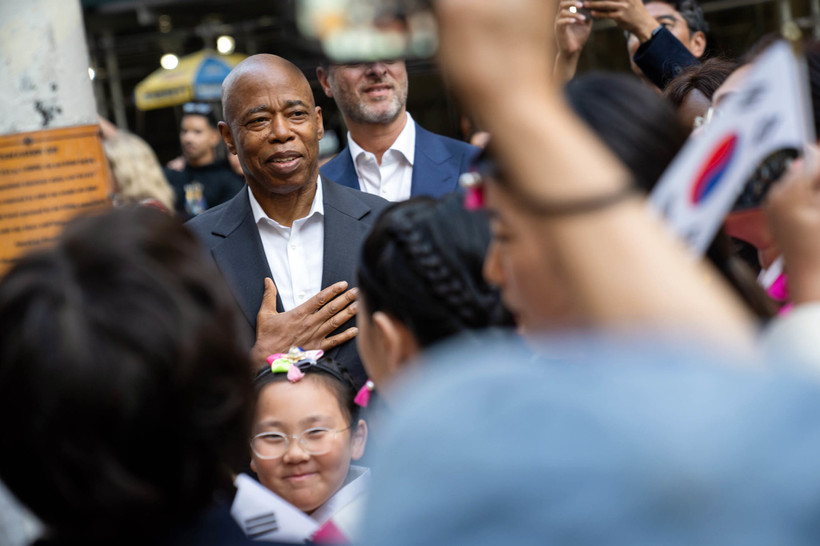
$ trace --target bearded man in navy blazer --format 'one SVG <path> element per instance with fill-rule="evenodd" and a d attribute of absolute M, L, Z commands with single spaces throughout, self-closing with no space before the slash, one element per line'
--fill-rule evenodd
<path fill-rule="evenodd" d="M 417 124 L 406 110 L 408 83 L 405 61 L 399 60 L 352 64 L 322 64 L 317 69 L 317 77 L 326 95 L 334 99 L 348 128 L 347 147 L 321 168 L 322 174 L 340 184 L 380 196 L 392 201 L 404 200 L 412 196 L 423 195 L 438 197 L 457 190 L 459 174 L 467 171 L 479 149 L 466 143 L 429 132 Z"/>
<path fill-rule="evenodd" d="M 251 353 L 256 365 L 262 365 L 267 354 L 286 351 L 295 345 L 308 349 L 321 348 L 348 368 L 359 386 L 366 378 L 352 338 L 358 333 L 352 322 L 356 309 L 356 289 L 347 289 L 354 282 L 360 247 L 373 222 L 388 202 L 378 197 L 336 184 L 319 176 L 318 151 L 323 132 L 321 108 L 315 106 L 312 91 L 303 73 L 289 61 L 273 55 L 255 55 L 239 63 L 223 82 L 222 97 L 225 121 L 219 123 L 219 130 L 229 152 L 237 155 L 248 186 L 228 202 L 202 213 L 187 223 L 210 251 L 255 334 L 256 341 Z"/>

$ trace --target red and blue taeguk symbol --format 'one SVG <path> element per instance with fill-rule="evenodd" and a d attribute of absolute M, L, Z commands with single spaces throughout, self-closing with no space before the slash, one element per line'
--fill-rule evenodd
<path fill-rule="evenodd" d="M 737 146 L 737 134 L 731 134 L 719 143 L 710 157 L 705 161 L 704 165 L 696 178 L 691 190 L 690 201 L 693 204 L 698 204 L 704 201 L 713 190 L 717 187 L 720 180 L 727 171 L 732 159 Z"/>

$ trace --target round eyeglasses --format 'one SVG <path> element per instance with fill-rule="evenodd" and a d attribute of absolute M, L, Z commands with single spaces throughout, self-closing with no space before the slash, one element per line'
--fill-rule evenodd
<path fill-rule="evenodd" d="M 333 447 L 337 435 L 352 428 L 349 426 L 343 429 L 332 429 L 324 427 L 309 428 L 298 435 L 288 435 L 276 432 L 266 432 L 258 434 L 250 440 L 251 449 L 257 458 L 267 460 L 279 458 L 289 450 L 291 438 L 297 440 L 304 451 L 311 455 L 321 455 L 329 452 Z"/>

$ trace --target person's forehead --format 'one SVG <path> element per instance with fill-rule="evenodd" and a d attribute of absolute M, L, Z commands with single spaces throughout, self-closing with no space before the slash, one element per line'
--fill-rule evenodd
<path fill-rule="evenodd" d="M 206 116 L 198 114 L 185 114 L 182 119 L 181 125 L 191 127 L 210 127 L 210 123 Z"/>
<path fill-rule="evenodd" d="M 716 107 L 720 105 L 726 96 L 730 95 L 739 89 L 742 85 L 747 73 L 753 65 L 749 64 L 735 70 L 714 93 L 712 99 L 712 104 Z"/>
<path fill-rule="evenodd" d="M 710 99 L 703 94 L 699 89 L 693 88 L 685 97 L 680 106 L 680 109 L 685 110 L 694 110 L 698 111 L 703 110 L 703 111 L 707 110 L 711 103 Z"/>
<path fill-rule="evenodd" d="M 331 71 L 356 70 L 361 70 L 370 65 L 381 63 L 396 68 L 405 68 L 406 66 L 404 59 L 398 58 L 394 58 L 392 59 L 386 59 L 362 61 L 352 61 L 345 63 L 331 63 L 327 65 Z"/>
<path fill-rule="evenodd" d="M 228 97 L 228 102 L 234 104 L 236 108 L 242 110 L 246 108 L 256 106 L 246 103 L 250 98 L 255 96 L 274 97 L 278 99 L 291 101 L 298 100 L 309 106 L 313 106 L 313 93 L 305 77 L 290 70 L 276 69 L 268 69 L 266 70 L 257 70 L 243 75 L 234 85 Z"/>
<path fill-rule="evenodd" d="M 682 15 L 671 4 L 660 1 L 653 1 L 645 4 L 648 13 L 656 19 L 663 16 L 669 16 L 673 17 L 677 20 L 683 20 Z"/>

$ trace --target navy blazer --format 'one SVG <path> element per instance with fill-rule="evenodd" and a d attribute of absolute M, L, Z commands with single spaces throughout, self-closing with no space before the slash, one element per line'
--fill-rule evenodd
<path fill-rule="evenodd" d="M 634 61 L 648 79 L 661 90 L 687 67 L 700 64 L 699 60 L 666 28 L 661 26 L 656 34 L 647 41 L 640 45 L 633 58 Z"/>
<path fill-rule="evenodd" d="M 458 190 L 458 176 L 467 171 L 480 150 L 476 147 L 460 141 L 433 133 L 424 129 L 416 122 L 415 152 L 411 188 L 411 196 L 425 195 L 439 197 Z M 347 145 L 337 156 L 321 167 L 321 174 L 340 184 L 355 189 L 361 189 L 349 147 Z"/>
<path fill-rule="evenodd" d="M 264 278 L 272 276 L 257 227 L 254 220 L 247 191 L 243 190 L 227 202 L 204 212 L 186 223 L 207 248 L 230 287 L 255 337 L 256 319 L 264 292 Z M 324 236 L 322 289 L 342 280 L 347 281 L 351 287 L 356 285 L 356 275 L 361 245 L 379 214 L 390 202 L 378 197 L 345 187 L 323 178 Z M 353 339 L 329 351 L 327 355 L 346 365 L 359 387 L 365 382 L 365 374 Z M 356 324 L 350 320 L 333 333 L 338 333 Z M 277 293 L 277 311 L 285 311 Z"/>

